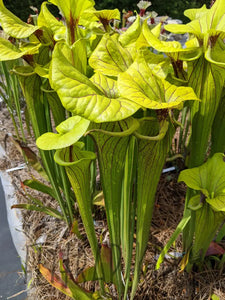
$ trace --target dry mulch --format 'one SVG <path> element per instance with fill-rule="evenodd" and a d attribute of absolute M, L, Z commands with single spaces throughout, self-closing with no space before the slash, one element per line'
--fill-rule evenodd
<path fill-rule="evenodd" d="M 221 300 L 225 298 L 225 289 L 224 272 L 220 270 L 203 269 L 201 273 L 193 273 L 179 272 L 179 260 L 171 259 L 166 259 L 159 270 L 155 271 L 156 257 L 162 248 L 166 243 L 178 224 L 182 217 L 185 195 L 185 188 L 183 184 L 177 182 L 177 178 L 178 174 L 175 172 L 162 175 L 159 185 L 156 197 L 156 202 L 147 251 L 144 259 L 143 272 L 137 293 L 136 299 L 171 300 L 190 299 L 210 299 L 210 295 L 214 294 L 220 297 Z M 23 211 L 23 223 L 24 231 L 27 237 L 27 263 L 26 261 L 27 278 L 30 288 L 28 299 L 42 300 L 43 299 L 53 300 L 58 299 L 70 299 L 51 286 L 40 274 L 38 268 L 38 264 L 42 263 L 47 267 L 56 271 L 58 270 L 58 259 L 59 251 L 63 251 L 64 259 L 74 277 L 87 267 L 93 265 L 93 257 L 80 220 L 79 221 L 79 228 L 84 239 L 79 239 L 67 229 L 64 222 L 38 212 Z M 0 143 L 2 147 L 6 148 L 7 157 L 0 159 L 0 170 L 5 170 L 17 166 L 23 162 L 23 158 L 15 146 L 9 138 L 5 140 L 6 134 L 14 134 L 14 130 L 8 113 L 3 104 L 0 107 Z M 38 177 L 38 174 L 27 168 L 22 170 L 11 172 L 12 182 L 15 186 L 16 194 L 19 203 L 24 202 L 24 193 L 21 187 L 21 182 L 26 179 L 29 179 L 31 175 Z M 98 234 L 104 237 L 107 232 L 106 220 L 98 220 L 96 230 Z M 42 201 L 46 204 L 57 208 L 57 203 L 52 199 L 34 192 L 34 196 L 39 196 Z M 182 252 L 182 246 L 181 237 L 179 237 L 174 248 L 170 251 Z M 85 288 L 93 291 L 99 285 L 91 282 L 85 284 Z M 33 151 L 37 151 L 33 139 L 28 137 L 28 145 Z M 97 211 L 100 216 L 104 216 L 104 212 L 98 209 Z M 113 287 L 108 287 L 114 292 Z"/>

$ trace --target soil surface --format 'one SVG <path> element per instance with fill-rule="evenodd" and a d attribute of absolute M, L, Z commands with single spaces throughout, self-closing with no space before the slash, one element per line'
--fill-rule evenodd
<path fill-rule="evenodd" d="M 193 299 L 210 299 L 213 294 L 218 296 L 221 300 L 225 299 L 225 270 L 212 270 L 208 265 L 203 268 L 201 272 L 195 273 L 180 272 L 180 259 L 170 258 L 166 259 L 159 270 L 155 270 L 156 261 L 160 251 L 169 239 L 182 217 L 185 197 L 185 186 L 181 183 L 177 183 L 178 171 L 162 174 L 158 188 L 148 247 L 143 264 L 143 269 L 136 299 L 170 300 Z M 83 238 L 79 238 L 68 230 L 64 222 L 53 218 L 42 213 L 23 210 L 23 222 L 24 232 L 27 237 L 27 257 L 26 274 L 30 289 L 28 299 L 46 299 L 50 300 L 57 299 L 70 299 L 51 286 L 40 274 L 38 266 L 41 263 L 55 272 L 59 272 L 58 263 L 59 251 L 63 253 L 64 261 L 75 278 L 85 268 L 93 265 L 93 257 L 81 222 L 78 218 L 79 229 Z M 0 159 L 0 169 L 4 170 L 16 167 L 24 163 L 23 157 L 19 151 L 18 145 L 13 138 L 15 132 L 7 110 L 3 103 L 0 107 L 0 145 L 6 149 L 7 157 Z M 21 186 L 21 182 L 32 177 L 39 178 L 38 174 L 26 165 L 25 169 L 10 172 L 16 191 L 18 203 L 30 202 L 27 192 L 40 199 L 47 205 L 57 208 L 55 200 L 33 191 L 25 189 Z M 96 207 L 95 212 L 96 233 L 104 238 L 107 233 L 107 227 L 103 208 Z M 180 236 L 169 252 L 182 252 L 182 244 Z M 27 134 L 27 146 L 37 154 L 37 150 L 33 138 Z M 93 291 L 98 287 L 97 283 L 90 282 L 83 285 L 89 290 Z M 109 286 L 110 291 L 115 294 L 113 287 Z"/>

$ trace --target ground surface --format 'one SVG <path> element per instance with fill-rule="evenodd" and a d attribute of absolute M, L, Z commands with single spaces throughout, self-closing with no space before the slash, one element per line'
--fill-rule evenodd
<path fill-rule="evenodd" d="M 182 217 L 185 193 L 185 186 L 177 183 L 177 172 L 163 175 L 160 181 L 156 198 L 156 202 L 147 252 L 144 261 L 144 272 L 141 278 L 141 282 L 138 289 L 136 299 L 170 300 L 193 299 L 210 299 L 212 294 L 219 296 L 221 300 L 225 299 L 225 273 L 220 270 L 213 270 L 205 268 L 199 273 L 186 274 L 185 272 L 179 272 L 179 260 L 171 259 L 167 259 L 159 270 L 155 272 L 156 257 L 171 235 Z M 28 251 L 27 256 L 27 269 L 28 279 L 34 289 L 31 289 L 29 299 L 45 299 L 52 300 L 68 298 L 49 285 L 40 275 L 38 269 L 38 265 L 40 262 L 53 269 L 57 270 L 58 266 L 57 258 L 60 250 L 63 252 L 65 261 L 75 277 L 82 270 L 88 266 L 93 265 L 92 255 L 86 239 L 81 240 L 67 230 L 64 223 L 38 212 L 31 212 L 23 211 L 24 227 L 24 231 L 27 237 L 27 246 Z M 9 138 L 5 141 L 6 134 L 14 133 L 14 131 L 6 110 L 3 105 L 0 110 L 0 142 L 3 147 L 6 147 L 8 157 L 1 161 L 1 169 L 16 167 L 23 162 L 23 158 Z M 17 197 L 19 202 L 24 202 L 24 195 L 21 189 L 20 182 L 26 179 L 31 175 L 29 169 L 27 168 L 23 170 L 11 172 L 14 184 L 17 189 Z M 96 231 L 104 235 L 107 231 L 106 223 L 103 211 L 98 210 L 96 220 L 97 222 Z M 171 251 L 182 252 L 181 241 L 180 237 Z M 40 198 L 47 204 L 57 208 L 57 204 L 50 198 Z M 28 145 L 35 151 L 35 144 L 30 137 Z M 95 288 L 94 283 L 88 283 L 84 286 L 90 290 Z M 79 226 L 82 235 L 84 232 L 80 221 Z"/>
<path fill-rule="evenodd" d="M 21 291 L 26 290 L 26 286 L 24 281 L 24 277 L 22 273 L 21 262 L 19 258 L 13 243 L 10 232 L 8 224 L 7 217 L 4 192 L 2 187 L 1 180 L 0 181 L 0 240 L 0 274 L 0 299 L 4 300 L 11 296 L 16 295 L 16 300 L 24 300 L 26 297 L 26 293 L 20 293 Z"/>

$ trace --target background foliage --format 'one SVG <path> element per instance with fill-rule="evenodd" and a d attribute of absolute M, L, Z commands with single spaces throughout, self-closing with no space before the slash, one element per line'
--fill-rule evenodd
<path fill-rule="evenodd" d="M 14 14 L 24 21 L 28 21 L 27 20 L 30 14 L 34 14 L 34 11 L 29 7 L 32 6 L 38 8 L 39 12 L 42 3 L 45 0 L 3 0 L 4 3 L 7 8 Z M 49 10 L 56 15 L 58 11 L 58 9 L 54 6 L 52 4 L 52 8 L 50 9 Z"/>
<path fill-rule="evenodd" d="M 152 9 L 156 11 L 159 15 L 167 15 L 173 18 L 175 18 L 183 20 L 184 22 L 188 22 L 189 19 L 185 18 L 183 14 L 184 10 L 192 8 L 199 8 L 204 4 L 206 4 L 208 8 L 209 8 L 211 1 L 212 0 L 173 0 L 166 2 L 168 1 L 162 0 L 152 0 Z"/>
<path fill-rule="evenodd" d="M 164 0 L 152 0 L 152 5 L 149 9 L 156 11 L 160 15 L 168 15 L 173 18 L 182 19 L 185 23 L 188 19 L 183 16 L 183 10 L 190 8 L 201 7 L 205 2 L 209 8 L 211 0 L 172 0 L 168 2 Z M 33 13 L 33 12 L 30 8 L 31 5 L 40 9 L 41 4 L 44 0 L 3 0 L 6 7 L 20 18 L 25 21 L 28 19 L 29 15 Z M 96 0 L 96 9 L 110 9 L 117 8 L 121 11 L 124 9 L 129 10 L 133 10 L 137 9 L 136 3 L 139 1 L 127 0 L 122 1 L 118 0 Z"/>
<path fill-rule="evenodd" d="M 199 8 L 204 4 L 206 4 L 208 8 L 212 0 L 173 0 L 169 1 L 163 0 L 151 0 L 152 4 L 152 6 L 148 9 L 156 11 L 159 15 L 167 15 L 173 18 L 177 18 L 182 20 L 187 23 L 188 19 L 183 15 L 183 11 L 189 8 Z M 138 1 L 128 0 L 121 1 L 119 0 L 96 0 L 96 6 L 98 9 L 111 8 L 117 8 L 121 11 L 124 9 L 128 10 L 132 10 L 137 9 L 137 5 Z"/>

